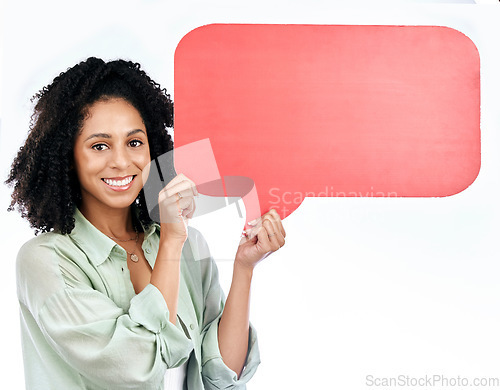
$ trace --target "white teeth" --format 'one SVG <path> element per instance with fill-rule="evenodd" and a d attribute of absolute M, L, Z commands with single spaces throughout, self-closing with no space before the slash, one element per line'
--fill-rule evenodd
<path fill-rule="evenodd" d="M 117 187 L 124 186 L 128 185 L 133 179 L 133 176 L 130 176 L 122 180 L 115 180 L 107 179 L 103 179 L 106 184 Z"/>

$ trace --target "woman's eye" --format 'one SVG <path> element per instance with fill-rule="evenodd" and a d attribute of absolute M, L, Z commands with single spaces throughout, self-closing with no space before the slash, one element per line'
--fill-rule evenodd
<path fill-rule="evenodd" d="M 129 144 L 130 144 L 130 146 L 134 147 L 138 147 L 142 145 L 143 143 L 142 141 L 135 139 L 136 140 L 131 140 Z"/>
<path fill-rule="evenodd" d="M 108 148 L 108 146 L 104 144 L 94 144 L 96 145 L 92 145 L 92 149 L 99 151 L 100 151 L 104 150 Z"/>

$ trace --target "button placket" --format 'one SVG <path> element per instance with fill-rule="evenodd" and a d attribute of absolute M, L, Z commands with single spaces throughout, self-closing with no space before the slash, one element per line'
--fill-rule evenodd
<path fill-rule="evenodd" d="M 130 299 L 131 299 L 130 287 L 128 285 L 130 282 L 130 276 L 128 271 L 127 262 L 127 255 L 126 251 L 122 248 L 120 246 L 116 245 L 112 250 L 110 254 L 110 260 L 112 261 L 116 274 L 116 284 L 113 290 L 114 299 L 113 299 L 118 306 L 124 309 L 128 309 Z"/>

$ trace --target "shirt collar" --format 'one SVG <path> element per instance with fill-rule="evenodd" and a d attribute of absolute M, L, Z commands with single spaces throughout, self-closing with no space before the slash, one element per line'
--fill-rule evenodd
<path fill-rule="evenodd" d="M 69 235 L 86 255 L 93 264 L 97 266 L 101 265 L 109 256 L 111 250 L 115 247 L 116 243 L 100 231 L 85 218 L 85 217 L 77 207 L 74 215 L 75 221 L 75 226 Z"/>
<path fill-rule="evenodd" d="M 77 208 L 74 215 L 75 221 L 75 226 L 70 235 L 70 236 L 85 253 L 89 259 L 94 265 L 99 266 L 107 259 L 114 248 L 118 246 L 115 242 L 99 230 L 87 220 L 78 208 Z M 156 223 L 154 222 L 146 228 L 143 227 L 144 235 L 144 243 L 161 227 Z"/>
<path fill-rule="evenodd" d="M 101 265 L 109 256 L 111 252 L 117 244 L 88 221 L 77 207 L 74 215 L 75 221 L 75 226 L 69 235 L 85 253 L 90 261 L 96 266 Z M 193 260 L 199 260 L 210 256 L 199 250 L 200 245 L 198 235 L 195 229 L 188 228 L 190 233 L 188 241 Z M 160 225 L 153 221 L 148 227 L 144 229 L 144 242 L 150 239 L 151 236 L 160 230 Z"/>
<path fill-rule="evenodd" d="M 155 233 L 160 231 L 160 225 L 154 221 L 146 228 L 141 224 L 142 227 L 144 232 L 144 241 L 146 241 Z"/>

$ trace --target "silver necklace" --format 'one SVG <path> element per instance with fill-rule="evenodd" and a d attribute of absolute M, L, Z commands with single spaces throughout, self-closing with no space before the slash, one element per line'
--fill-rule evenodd
<path fill-rule="evenodd" d="M 130 252 L 128 251 L 124 248 L 126 252 L 130 257 L 131 260 L 136 263 L 139 261 L 139 257 L 133 252 Z M 118 239 L 118 238 L 107 235 L 109 238 L 122 242 L 127 242 L 132 240 L 135 238 L 132 238 L 125 240 Z M 139 234 L 136 230 L 135 241 L 135 248 L 137 248 Z"/>

